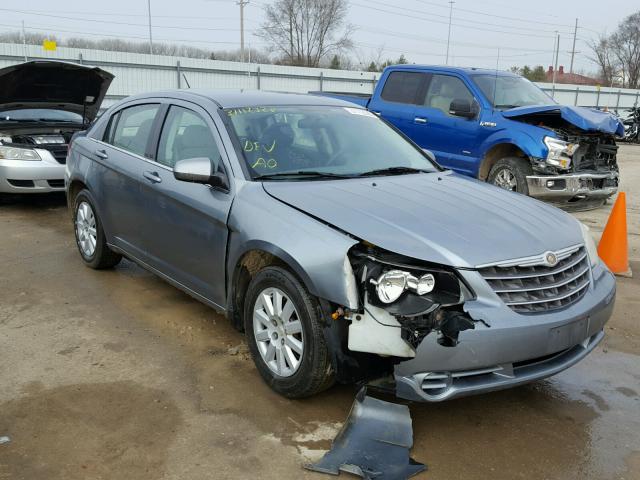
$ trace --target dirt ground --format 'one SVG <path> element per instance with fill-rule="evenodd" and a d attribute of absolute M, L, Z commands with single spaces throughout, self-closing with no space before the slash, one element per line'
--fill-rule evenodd
<path fill-rule="evenodd" d="M 324 478 L 301 467 L 322 455 L 347 415 L 355 393 L 354 387 L 341 386 L 305 401 L 291 401 L 274 394 L 263 384 L 246 352 L 242 335 L 233 330 L 223 317 L 126 260 L 113 271 L 93 271 L 80 264 L 63 196 L 9 199 L 0 206 L 0 437 L 9 436 L 9 443 L 0 443 L 0 479 L 49 480 L 102 479 L 154 479 Z M 631 249 L 636 279 L 618 279 L 618 298 L 606 341 L 582 363 L 551 379 L 516 389 L 434 405 L 411 404 L 415 444 L 411 454 L 430 468 L 416 479 L 640 479 L 640 204 L 640 147 L 622 147 L 621 162 L 623 186 L 627 193 Z M 595 212 L 577 214 L 598 233 L 606 221 L 609 206 Z"/>

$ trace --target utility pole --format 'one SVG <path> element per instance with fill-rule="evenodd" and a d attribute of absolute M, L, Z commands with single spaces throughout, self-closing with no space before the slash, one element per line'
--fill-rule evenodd
<path fill-rule="evenodd" d="M 576 52 L 575 48 L 576 44 L 576 40 L 578 25 L 578 18 L 576 18 L 575 23 L 573 39 L 573 46 L 571 52 L 570 73 L 573 73 L 574 57 Z"/>
<path fill-rule="evenodd" d="M 241 61 L 244 62 L 245 60 L 244 37 L 244 8 L 249 2 L 249 0 L 239 0 L 236 2 L 240 7 L 240 45 Z"/>
<path fill-rule="evenodd" d="M 152 32 L 151 11 L 151 0 L 147 0 L 148 6 L 148 20 L 149 40 L 149 46 L 150 54 L 153 54 L 153 47 Z"/>
<path fill-rule="evenodd" d="M 556 97 L 555 96 L 555 93 L 556 75 L 558 68 L 558 58 L 559 52 L 560 36 L 558 32 L 555 33 L 557 33 L 557 37 L 555 47 L 555 55 L 554 66 L 552 82 L 552 98 Z"/>
<path fill-rule="evenodd" d="M 451 0 L 448 2 L 450 5 L 450 14 L 449 19 L 448 34 L 446 52 L 446 59 L 445 64 L 448 65 L 449 58 L 450 40 L 451 35 L 452 19 L 453 3 L 454 5 L 455 1 Z"/>
<path fill-rule="evenodd" d="M 27 62 L 27 50 L 26 39 L 25 24 L 23 19 L 22 24 L 22 34 L 24 61 Z"/>

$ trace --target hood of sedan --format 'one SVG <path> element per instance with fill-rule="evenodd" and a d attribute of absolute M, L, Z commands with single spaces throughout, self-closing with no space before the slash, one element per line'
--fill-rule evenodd
<path fill-rule="evenodd" d="M 543 122 L 548 117 L 558 116 L 567 122 L 585 131 L 595 131 L 623 136 L 624 132 L 624 127 L 621 121 L 616 117 L 610 113 L 595 109 L 582 107 L 557 105 L 541 105 L 537 106 L 525 106 L 503 111 L 502 115 L 507 118 L 518 119 L 525 119 L 528 117 L 533 117 Z"/>
<path fill-rule="evenodd" d="M 0 69 L 0 110 L 31 108 L 57 109 L 70 111 L 85 116 L 86 121 L 91 122 L 97 115 L 101 104 L 114 76 L 100 68 L 81 65 L 67 62 L 38 60 L 15 65 Z"/>
<path fill-rule="evenodd" d="M 287 182 L 273 181 L 263 183 L 264 188 L 271 196 L 321 221 L 386 250 L 421 260 L 459 267 L 470 268 L 495 262 L 522 258 L 583 243 L 581 229 L 575 219 L 561 210 L 525 196 L 507 191 L 448 171 L 444 172 L 340 180 Z"/>

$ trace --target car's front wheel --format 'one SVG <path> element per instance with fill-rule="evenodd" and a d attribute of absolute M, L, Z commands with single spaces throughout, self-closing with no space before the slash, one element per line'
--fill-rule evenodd
<path fill-rule="evenodd" d="M 244 322 L 249 348 L 260 375 L 273 390 L 289 398 L 300 398 L 310 396 L 327 388 L 333 384 L 334 375 L 327 346 L 323 335 L 317 302 L 296 277 L 286 270 L 278 267 L 266 267 L 255 275 L 249 285 L 245 301 Z"/>
<path fill-rule="evenodd" d="M 533 173 L 532 168 L 528 160 L 518 157 L 507 157 L 497 161 L 491 169 L 487 181 L 501 188 L 512 191 L 528 195 L 529 191 L 526 177 Z"/>
<path fill-rule="evenodd" d="M 119 263 L 122 257 L 118 254 L 109 249 L 101 223 L 94 206 L 91 196 L 87 190 L 82 190 L 76 197 L 74 201 L 74 229 L 77 246 L 84 263 L 88 266 L 95 269 L 101 269 L 110 268 Z"/>

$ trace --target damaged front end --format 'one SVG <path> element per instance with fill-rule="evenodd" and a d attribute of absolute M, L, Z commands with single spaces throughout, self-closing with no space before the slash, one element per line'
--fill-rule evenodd
<path fill-rule="evenodd" d="M 595 129 L 585 130 L 564 118 L 561 111 L 547 111 L 520 116 L 514 119 L 550 130 L 550 134 L 543 139 L 548 154 L 543 158 L 531 158 L 533 174 L 526 177 L 530 196 L 565 206 L 573 206 L 579 208 L 587 208 L 600 205 L 617 192 L 619 180 L 619 171 L 617 163 L 617 147 L 614 132 Z"/>
<path fill-rule="evenodd" d="M 386 251 L 365 242 L 356 245 L 348 252 L 358 295 L 358 308 L 338 307 L 333 314 L 333 330 L 338 331 L 341 325 L 342 349 L 334 337 L 332 350 L 338 354 L 337 366 L 344 381 L 368 381 L 381 388 L 393 388 L 391 375 L 396 364 L 415 357 L 417 348 L 428 335 L 437 335 L 437 343 L 445 348 L 458 346 L 460 332 L 474 328 L 478 321 L 471 318 L 463 309 L 464 302 L 474 298 L 474 294 L 454 269 L 411 259 Z"/>

